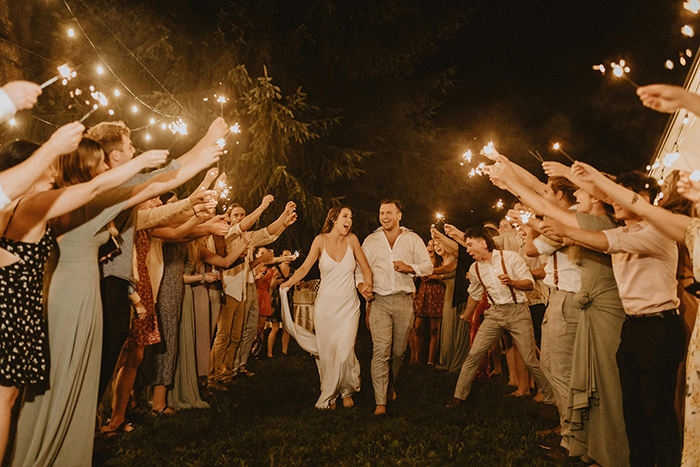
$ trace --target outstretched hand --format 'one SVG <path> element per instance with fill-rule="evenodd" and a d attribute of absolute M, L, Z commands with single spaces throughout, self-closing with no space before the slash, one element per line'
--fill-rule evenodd
<path fill-rule="evenodd" d="M 637 88 L 637 93 L 644 106 L 663 113 L 672 113 L 684 107 L 688 91 L 680 87 L 660 84 L 656 84 Z"/>
<path fill-rule="evenodd" d="M 601 174 L 598 170 L 588 164 L 578 161 L 572 165 L 571 171 L 574 176 L 579 180 L 583 182 L 590 183 L 595 183 L 596 178 Z"/>
<path fill-rule="evenodd" d="M 141 165 L 144 169 L 157 167 L 161 165 L 166 161 L 169 154 L 169 150 L 149 150 L 139 155 L 136 159 Z"/>
<path fill-rule="evenodd" d="M 449 224 L 445 224 L 444 228 L 445 232 L 445 234 L 452 238 L 457 238 L 461 240 L 463 240 L 464 233 L 454 226 L 455 225 Z"/>
<path fill-rule="evenodd" d="M 77 149 L 86 128 L 81 123 L 77 122 L 72 122 L 61 127 L 53 133 L 47 142 L 45 146 L 50 147 L 56 157 L 60 155 L 71 153 Z"/>
<path fill-rule="evenodd" d="M 545 161 L 542 163 L 542 167 L 545 173 L 548 177 L 563 177 L 568 178 L 571 174 L 571 168 L 561 163 L 554 161 Z"/>
<path fill-rule="evenodd" d="M 215 180 L 219 173 L 219 168 L 211 168 L 207 173 L 195 192 L 204 191 L 208 190 L 214 180 Z"/>
<path fill-rule="evenodd" d="M 228 133 L 229 129 L 223 117 L 217 117 L 211 124 L 209 128 L 205 137 L 210 144 L 215 144 L 215 142 L 223 138 L 225 138 Z"/>
<path fill-rule="evenodd" d="M 12 81 L 3 86 L 2 88 L 7 94 L 10 99 L 18 110 L 30 109 L 37 103 L 38 97 L 42 92 L 41 87 L 35 83 L 27 81 Z"/>
<path fill-rule="evenodd" d="M 685 171 L 681 171 L 679 179 L 677 183 L 678 193 L 690 200 L 694 202 L 700 201 L 700 180 L 696 180 L 695 173 L 691 174 Z"/>
<path fill-rule="evenodd" d="M 546 219 L 539 224 L 541 230 L 544 235 L 550 238 L 558 241 L 568 236 L 568 229 L 566 225 L 558 221 L 551 219 Z"/>

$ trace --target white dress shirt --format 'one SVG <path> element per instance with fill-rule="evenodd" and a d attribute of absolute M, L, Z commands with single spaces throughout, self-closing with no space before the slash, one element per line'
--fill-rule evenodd
<path fill-rule="evenodd" d="M 244 261 L 232 268 L 224 270 L 222 280 L 224 292 L 228 295 L 239 301 L 245 300 L 246 296 L 246 285 L 255 282 L 255 277 L 250 267 L 250 263 L 254 261 L 254 252 L 256 247 L 267 245 L 275 241 L 279 237 L 274 235 L 269 234 L 267 227 L 252 232 L 251 240 L 248 245 L 248 250 Z M 225 237 L 226 247 L 228 252 L 232 251 L 239 246 L 242 241 L 242 232 L 238 223 L 236 223 Z"/>
<path fill-rule="evenodd" d="M 482 284 L 487 288 L 489 297 L 498 305 L 514 304 L 510 288 L 502 284 L 498 276 L 507 273 L 512 280 L 529 280 L 534 284 L 533 278 L 528 267 L 522 258 L 516 252 L 508 251 L 493 250 L 491 262 L 479 261 L 472 264 L 469 271 L 470 285 L 468 290 L 470 297 L 478 302 L 483 297 L 484 291 Z M 518 303 L 527 304 L 527 298 L 524 291 L 513 289 Z M 501 254 L 506 266 L 506 271 L 503 270 Z M 479 275 L 475 272 L 478 264 L 479 270 Z"/>
<path fill-rule="evenodd" d="M 373 278 L 373 287 L 374 293 L 384 296 L 399 293 L 415 293 L 414 276 L 429 276 L 433 271 L 433 265 L 423 240 L 416 234 L 405 227 L 401 227 L 401 232 L 395 241 L 392 249 L 389 243 L 383 228 L 379 228 L 365 239 L 362 246 L 363 251 L 369 263 Z M 393 261 L 401 261 L 413 268 L 414 274 L 401 273 L 395 270 Z M 358 264 L 355 272 L 356 284 L 363 283 L 365 279 Z"/>
<path fill-rule="evenodd" d="M 580 267 L 576 263 L 571 261 L 569 257 L 566 253 L 566 248 L 559 248 L 545 241 L 540 236 L 534 240 L 534 244 L 540 254 L 548 255 L 547 261 L 545 267 L 545 275 L 544 284 L 564 291 L 578 293 L 581 288 L 581 278 Z M 555 270 L 554 265 L 554 255 L 556 255 L 557 265 L 558 283 L 555 284 L 554 274 Z"/>

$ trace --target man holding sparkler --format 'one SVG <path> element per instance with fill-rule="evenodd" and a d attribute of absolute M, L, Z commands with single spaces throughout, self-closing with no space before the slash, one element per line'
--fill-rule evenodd
<path fill-rule="evenodd" d="M 371 269 L 373 278 L 374 299 L 367 307 L 368 321 L 373 342 L 373 354 L 371 370 L 376 406 L 375 415 L 381 415 L 386 413 L 387 400 L 394 400 L 396 396 L 393 385 L 389 377 L 390 359 L 394 383 L 402 363 L 413 321 L 413 298 L 415 291 L 414 276 L 429 276 L 434 269 L 427 249 L 421 238 L 413 232 L 399 225 L 402 215 L 400 201 L 391 199 L 381 201 L 379 216 L 381 226 L 366 238 L 362 247 Z M 361 294 L 365 292 L 364 276 L 358 265 L 355 274 L 357 286 Z"/>

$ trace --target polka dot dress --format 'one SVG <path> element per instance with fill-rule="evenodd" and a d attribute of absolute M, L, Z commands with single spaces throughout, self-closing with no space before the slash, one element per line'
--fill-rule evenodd
<path fill-rule="evenodd" d="M 0 267 L 0 378 L 8 381 L 16 386 L 41 382 L 47 380 L 49 370 L 46 329 L 43 313 L 42 291 L 45 266 L 49 254 L 53 246 L 53 241 L 48 227 L 43 237 L 36 243 L 28 243 L 0 237 L 0 247 L 19 257 L 19 261 L 4 267 Z"/>

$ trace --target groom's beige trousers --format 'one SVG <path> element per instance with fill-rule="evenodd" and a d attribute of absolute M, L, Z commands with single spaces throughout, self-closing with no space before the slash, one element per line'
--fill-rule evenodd
<path fill-rule="evenodd" d="M 407 345 L 410 331 L 414 320 L 413 301 L 411 295 L 406 293 L 399 293 L 385 296 L 375 294 L 375 299 L 371 303 L 371 307 L 369 315 L 369 323 L 373 344 L 373 356 L 371 366 L 371 373 L 376 405 L 386 405 L 386 399 L 389 381 L 389 368 L 391 359 L 391 365 L 393 381 L 396 381 Z"/>

